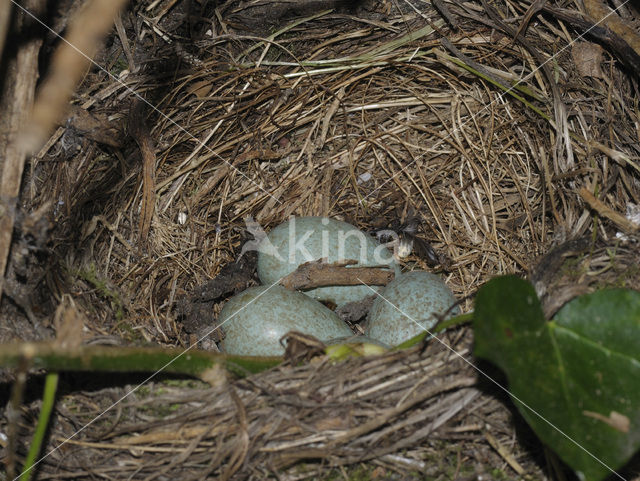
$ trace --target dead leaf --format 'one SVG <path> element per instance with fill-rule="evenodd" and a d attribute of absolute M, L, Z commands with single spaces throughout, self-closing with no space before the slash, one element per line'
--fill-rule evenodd
<path fill-rule="evenodd" d="M 123 132 L 121 132 L 119 123 L 115 121 L 109 121 L 107 117 L 103 114 L 90 112 L 78 106 L 71 106 L 67 119 L 65 124 L 71 127 L 85 137 L 100 143 L 114 147 L 122 147 Z"/>
<path fill-rule="evenodd" d="M 579 74 L 583 77 L 603 78 L 604 76 L 601 67 L 603 60 L 603 51 L 602 47 L 594 43 L 588 42 L 577 42 L 572 45 L 571 53 L 575 64 Z"/>
<path fill-rule="evenodd" d="M 218 364 L 214 364 L 212 367 L 205 370 L 198 374 L 199 378 L 213 387 L 218 387 L 223 385 L 227 382 L 227 378 L 228 374 L 226 370 L 222 365 Z"/>
<path fill-rule="evenodd" d="M 83 330 L 85 323 L 85 317 L 78 311 L 72 298 L 68 295 L 64 295 L 56 310 L 53 323 L 56 331 L 56 338 L 55 343 L 62 348 L 73 348 L 78 347 L 82 344 L 83 336 Z"/>
<path fill-rule="evenodd" d="M 211 92 L 212 88 L 212 80 L 202 80 L 192 83 L 187 89 L 188 94 L 195 95 L 199 99 L 205 97 Z"/>

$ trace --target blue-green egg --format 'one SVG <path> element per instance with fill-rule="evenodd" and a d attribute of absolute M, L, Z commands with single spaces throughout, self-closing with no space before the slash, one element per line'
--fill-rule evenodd
<path fill-rule="evenodd" d="M 338 220 L 322 217 L 292 217 L 290 220 L 274 228 L 260 244 L 258 258 L 258 274 L 262 284 L 273 284 L 297 269 L 300 264 L 325 258 L 331 263 L 352 260 L 358 262 L 353 266 L 387 266 L 399 275 L 399 269 L 391 252 L 372 237 L 364 233 L 352 225 Z M 374 293 L 369 287 L 362 285 L 353 286 L 328 286 L 305 290 L 305 294 L 315 299 L 332 303 L 339 307 L 349 302 L 357 301 Z"/>
<path fill-rule="evenodd" d="M 392 346 L 395 346 L 435 326 L 438 321 L 436 314 L 443 315 L 456 301 L 452 292 L 438 275 L 422 271 L 413 271 L 398 276 L 383 289 L 375 300 L 369 312 L 367 328 L 365 334 L 370 337 Z M 460 313 L 459 306 L 455 306 L 447 315 L 446 320 Z"/>
<path fill-rule="evenodd" d="M 268 356 L 282 355 L 284 350 L 279 340 L 291 330 L 314 336 L 322 341 L 353 335 L 351 329 L 332 311 L 317 301 L 301 293 L 289 290 L 279 285 L 252 287 L 231 298 L 225 305 L 219 317 L 219 324 L 226 335 L 220 346 L 224 352 L 235 355 Z"/>

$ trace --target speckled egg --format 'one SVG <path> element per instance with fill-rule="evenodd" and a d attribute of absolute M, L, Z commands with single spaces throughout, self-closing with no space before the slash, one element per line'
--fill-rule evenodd
<path fill-rule="evenodd" d="M 383 289 L 375 300 L 369 312 L 369 321 L 365 334 L 370 337 L 392 346 L 395 346 L 433 327 L 438 320 L 434 313 L 442 314 L 457 301 L 452 292 L 437 275 L 422 271 L 414 271 L 398 276 Z M 446 318 L 459 314 L 460 310 L 457 305 Z"/>
<path fill-rule="evenodd" d="M 260 244 L 258 258 L 258 274 L 262 283 L 271 285 L 297 269 L 300 264 L 325 258 L 331 263 L 346 260 L 354 260 L 358 262 L 357 266 L 370 266 L 387 265 L 396 270 L 396 275 L 400 274 L 399 269 L 390 251 L 371 237 L 350 224 L 333 219 L 321 217 L 292 217 L 290 220 L 274 228 Z M 303 292 L 309 296 L 321 301 L 328 301 L 339 307 L 349 302 L 356 301 L 372 294 L 372 290 L 362 284 L 354 286 L 329 286 L 310 289 Z"/>
<path fill-rule="evenodd" d="M 226 336 L 220 346 L 224 352 L 236 355 L 268 356 L 284 354 L 284 350 L 279 340 L 288 332 L 293 330 L 312 335 L 322 341 L 352 335 L 350 328 L 332 311 L 320 303 L 301 293 L 289 290 L 279 285 L 270 287 L 264 286 L 252 287 L 233 297 L 225 305 L 219 317 L 219 322 Z"/>

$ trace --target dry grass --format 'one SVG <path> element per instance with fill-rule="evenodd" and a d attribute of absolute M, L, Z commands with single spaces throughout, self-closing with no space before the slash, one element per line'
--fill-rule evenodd
<path fill-rule="evenodd" d="M 240 478 L 259 479 L 291 467 L 286 478 L 297 479 L 326 475 L 330 468 L 357 463 L 404 472 L 419 472 L 434 477 L 446 470 L 481 473 L 492 469 L 508 471 L 507 462 L 488 447 L 488 438 L 511 455 L 510 461 L 523 463 L 527 472 L 541 477 L 540 469 L 522 447 L 514 443 L 510 414 L 498 401 L 487 396 L 459 357 L 452 351 L 433 345 L 424 353 L 403 351 L 376 358 L 356 359 L 337 364 L 320 361 L 297 367 L 281 367 L 264 374 L 206 390 L 186 383 L 161 383 L 133 394 L 116 410 L 111 410 L 90 429 L 95 435 L 72 440 L 63 452 L 56 452 L 46 461 L 67 475 L 155 479 L 170 475 L 182 479 L 202 479 L 208 475 L 226 479 L 236 473 Z M 65 397 L 59 409 L 67 424 L 78 426 L 90 421 L 124 393 L 123 389 Z M 469 338 L 458 334 L 446 338 L 464 357 L 469 355 Z M 471 451 L 446 445 L 453 440 L 459 440 L 462 444 L 484 442 Z M 118 463 L 104 462 L 105 453 L 117 453 Z M 55 443 L 66 440 L 66 435 L 56 435 Z M 520 439 L 531 442 L 531 434 L 525 433 Z"/>
<path fill-rule="evenodd" d="M 453 29 L 429 3 L 368 2 L 354 11 L 305 11 L 295 17 L 270 18 L 260 2 L 230 2 L 187 19 L 186 2 L 136 2 L 122 20 L 129 46 L 114 36 L 99 60 L 117 79 L 96 68 L 89 72 L 76 98 L 117 133 L 121 148 L 105 147 L 73 127 L 61 128 L 32 164 L 24 195 L 32 209 L 52 201 L 55 224 L 47 289 L 52 297 L 71 292 L 87 314 L 90 336 L 116 336 L 127 341 L 187 346 L 189 341 L 177 318 L 175 302 L 236 258 L 246 237 L 244 218 L 252 217 L 268 230 L 292 215 L 327 215 L 372 231 L 416 214 L 421 220 L 420 236 L 449 261 L 437 268 L 458 297 L 470 296 L 462 310 L 471 310 L 473 292 L 490 277 L 508 273 L 528 274 L 539 256 L 561 242 L 593 234 L 604 244 L 614 243 L 621 227 L 612 216 L 596 217 L 579 192 L 584 187 L 613 212 L 624 215 L 628 204 L 639 205 L 637 81 L 605 50 L 598 72 L 589 77 L 576 66 L 584 59 L 573 47 L 587 44 L 570 24 L 544 12 L 513 41 L 528 3 L 506 0 L 490 7 L 480 1 L 445 5 L 458 26 Z M 473 387 L 474 371 L 436 343 L 422 356 L 414 351 L 334 366 L 324 364 L 282 369 L 208 390 L 173 388 L 146 399 L 131 399 L 43 463 L 47 477 L 200 478 L 206 474 L 257 479 L 301 459 L 323 459 L 303 474 L 299 464 L 280 479 L 311 477 L 328 468 L 367 460 L 401 472 L 420 471 L 436 478 L 440 473 L 426 461 L 444 448 L 436 440 L 457 442 L 459 467 L 512 469 L 493 449 L 484 427 L 524 466 L 524 474 L 543 477 L 540 461 L 518 443 L 509 413 L 490 395 Z M 140 152 L 132 139 L 124 136 L 134 91 L 150 103 L 147 120 L 156 151 L 155 204 L 148 241 L 140 233 L 143 184 Z M 52 437 L 52 446 L 107 406 L 100 394 L 87 393 L 73 413 L 66 403 Z M 470 331 L 463 329 L 446 335 L 452 346 L 469 354 Z M 414 255 L 403 261 L 406 269 L 427 268 L 426 260 Z M 527 90 L 517 98 L 504 90 L 519 80 Z M 578 2 L 562 6 L 568 12 L 579 13 Z M 628 259 L 637 254 L 636 244 L 627 244 Z M 443 35 L 454 48 L 443 46 Z M 171 405 L 171 413 L 156 410 Z"/>

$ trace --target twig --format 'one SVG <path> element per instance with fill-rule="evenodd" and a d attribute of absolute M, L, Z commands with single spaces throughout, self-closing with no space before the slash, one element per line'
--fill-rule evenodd
<path fill-rule="evenodd" d="M 524 468 L 519 464 L 515 458 L 497 439 L 493 437 L 490 433 L 486 432 L 485 436 L 488 442 L 509 465 L 518 475 L 522 476 L 525 472 Z"/>
<path fill-rule="evenodd" d="M 302 264 L 293 272 L 281 280 L 280 284 L 288 289 L 305 289 L 324 286 L 345 285 L 359 285 L 363 283 L 367 285 L 387 285 L 394 277 L 394 272 L 382 267 L 347 267 L 357 262 L 355 261 L 349 261 L 327 264 L 326 260 L 320 259 L 320 260 L 309 262 Z"/>
<path fill-rule="evenodd" d="M 568 9 L 556 8 L 550 5 L 545 5 L 542 10 L 569 24 L 588 38 L 593 39 L 601 43 L 619 60 L 637 74 L 640 74 L 640 55 L 620 34 L 620 32 L 616 32 L 609 28 L 609 22 L 605 21 L 604 25 L 594 23 L 594 21 L 588 20 Z M 597 1 L 589 2 L 591 7 L 597 5 Z M 602 16 L 596 15 L 595 21 L 601 20 Z M 610 16 L 617 16 L 613 14 Z"/>
<path fill-rule="evenodd" d="M 13 234 L 16 206 L 18 196 L 25 163 L 26 152 L 18 139 L 26 123 L 25 118 L 32 105 L 36 82 L 38 78 L 38 55 L 42 41 L 38 37 L 32 37 L 28 40 L 22 39 L 15 58 L 8 61 L 7 76 L 4 80 L 5 87 L 0 102 L 0 109 L 6 117 L 0 124 L 6 133 L 7 142 L 0 151 L 0 158 L 3 158 L 2 177 L 0 184 L 0 297 L 3 290 L 5 273 Z M 20 38 L 29 23 L 23 14 L 18 20 L 11 34 Z M 25 3 L 25 8 L 35 9 L 40 2 L 36 0 L 31 0 Z"/>
<path fill-rule="evenodd" d="M 583 187 L 578 192 L 584 201 L 588 203 L 591 208 L 595 210 L 601 215 L 607 218 L 616 224 L 621 229 L 628 233 L 638 232 L 640 229 L 640 224 L 635 223 L 626 218 L 625 216 L 615 211 L 593 195 L 589 190 Z"/>
<path fill-rule="evenodd" d="M 143 177 L 142 181 L 143 185 L 142 204 L 139 222 L 140 235 L 139 240 L 142 245 L 146 244 L 155 208 L 155 200 L 156 184 L 155 177 L 156 159 L 149 131 L 144 114 L 144 105 L 142 101 L 135 100 L 130 110 L 128 130 L 130 134 L 135 140 L 141 151 L 143 167 L 142 171 Z"/>
<path fill-rule="evenodd" d="M 11 7 L 12 5 L 10 1 L 0 2 L 0 60 L 2 59 L 2 55 L 6 38 L 8 33 L 9 27 L 9 23 L 11 15 Z"/>
<path fill-rule="evenodd" d="M 38 151 L 45 142 L 52 128 L 60 119 L 68 107 L 69 100 L 78 83 L 83 76 L 102 39 L 112 27 L 114 19 L 127 0 L 92 0 L 85 5 L 74 18 L 70 25 L 66 41 L 62 42 L 53 55 L 50 71 L 39 90 L 30 121 L 21 140 L 25 151 L 32 152 Z"/>

